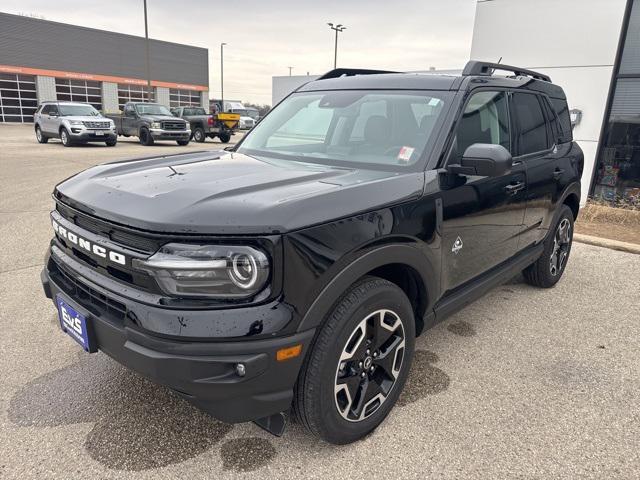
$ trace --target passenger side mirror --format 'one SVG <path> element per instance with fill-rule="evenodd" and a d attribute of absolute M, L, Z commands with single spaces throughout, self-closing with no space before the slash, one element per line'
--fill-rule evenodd
<path fill-rule="evenodd" d="M 462 175 L 497 177 L 507 174 L 511 171 L 512 163 L 512 157 L 509 151 L 501 145 L 474 143 L 466 149 L 460 163 L 447 166 L 447 170 L 451 173 Z"/>

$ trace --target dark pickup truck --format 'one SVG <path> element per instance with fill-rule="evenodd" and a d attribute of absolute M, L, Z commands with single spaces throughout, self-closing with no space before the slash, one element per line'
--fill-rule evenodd
<path fill-rule="evenodd" d="M 565 93 L 544 74 L 509 66 L 471 61 L 459 76 L 338 69 L 298 88 L 265 116 L 239 143 L 228 151 L 197 152 L 95 166 L 62 182 L 54 189 L 55 209 L 50 215 L 54 233 L 42 273 L 43 289 L 58 309 L 61 327 L 88 352 L 100 351 L 170 389 L 225 422 L 254 421 L 275 434 L 281 434 L 290 411 L 310 433 L 332 443 L 350 443 L 368 434 L 385 419 L 403 390 L 414 357 L 415 337 L 521 271 L 529 284 L 548 289 L 559 281 L 568 263 L 579 206 L 583 153 L 573 138 Z M 496 69 L 508 71 L 510 76 L 494 75 Z M 529 321 L 539 322 L 534 309 Z"/>
<path fill-rule="evenodd" d="M 176 107 L 171 109 L 172 114 L 189 122 L 191 127 L 192 137 L 195 141 L 200 143 L 205 141 L 207 137 L 213 139 L 218 137 L 221 143 L 225 143 L 229 142 L 239 122 L 240 116 L 236 114 L 223 113 L 213 114 L 207 114 L 204 108 L 200 107 Z"/>
<path fill-rule="evenodd" d="M 153 145 L 156 140 L 174 140 L 180 145 L 187 145 L 191 137 L 191 132 L 188 121 L 177 118 L 163 105 L 155 103 L 139 102 L 129 102 L 124 105 L 123 114 L 111 114 L 105 115 L 115 122 L 118 134 L 126 137 L 137 136 L 141 144 L 148 146 Z"/>

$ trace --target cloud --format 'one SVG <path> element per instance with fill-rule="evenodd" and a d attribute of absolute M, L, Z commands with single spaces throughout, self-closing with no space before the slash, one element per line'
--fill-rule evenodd
<path fill-rule="evenodd" d="M 211 96 L 218 96 L 220 92 L 220 42 L 226 42 L 225 53 L 225 96 L 260 103 L 271 103 L 271 76 L 288 74 L 288 66 L 294 66 L 293 74 L 322 73 L 333 68 L 334 32 L 329 29 L 327 22 L 342 23 L 348 27 L 339 37 L 338 65 L 342 66 L 405 70 L 422 70 L 432 66 L 439 68 L 461 68 L 469 57 L 476 0 L 400 0 L 393 2 L 378 0 L 326 0 L 321 2 L 304 0 L 244 0 L 237 2 L 193 0 L 148 0 L 149 30 L 152 38 L 209 48 L 209 64 Z M 110 0 L 106 3 L 77 0 L 22 0 L 18 7 L 3 7 L 8 13 L 23 13 L 41 15 L 50 20 L 137 35 L 144 35 L 142 0 Z"/>

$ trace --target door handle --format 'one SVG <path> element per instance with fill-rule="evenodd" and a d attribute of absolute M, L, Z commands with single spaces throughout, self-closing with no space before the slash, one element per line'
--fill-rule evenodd
<path fill-rule="evenodd" d="M 564 169 L 556 168 L 553 173 L 553 176 L 554 180 L 559 180 L 565 170 Z"/>
<path fill-rule="evenodd" d="M 514 195 L 525 188 L 525 183 L 521 181 L 518 181 L 520 182 L 510 184 L 505 187 L 505 191 L 510 195 Z"/>

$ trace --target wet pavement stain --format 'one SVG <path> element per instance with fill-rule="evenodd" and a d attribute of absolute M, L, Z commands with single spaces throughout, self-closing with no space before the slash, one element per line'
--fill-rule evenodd
<path fill-rule="evenodd" d="M 452 333 L 460 336 L 467 337 L 475 336 L 476 332 L 474 328 L 470 323 L 463 321 L 457 321 L 459 322 L 452 323 L 447 326 L 447 330 Z"/>
<path fill-rule="evenodd" d="M 223 463 L 223 469 L 240 472 L 252 471 L 262 467 L 270 463 L 276 457 L 276 449 L 268 440 L 255 437 L 239 438 L 226 441 L 221 447 L 221 455 Z"/>
<path fill-rule="evenodd" d="M 233 427 L 216 420 L 192 406 L 165 387 L 159 386 L 126 369 L 102 354 L 88 356 L 68 367 L 48 373 L 28 383 L 12 397 L 7 415 L 12 423 L 22 426 L 56 426 L 90 422 L 95 424 L 85 439 L 85 450 L 91 457 L 109 468 L 136 471 L 165 466 L 195 457 L 222 440 Z"/>
<path fill-rule="evenodd" d="M 403 391 L 398 400 L 397 405 L 401 406 L 405 406 L 415 402 L 429 395 L 433 395 L 441 392 L 447 389 L 450 383 L 450 377 L 443 371 L 430 364 L 439 362 L 438 356 L 433 352 L 421 350 L 416 350 L 414 355 L 413 364 Z"/>

